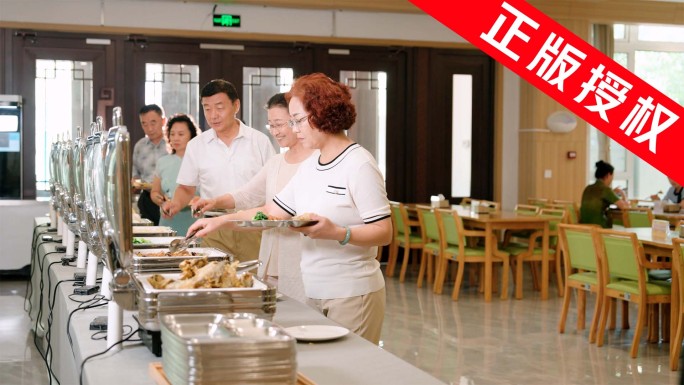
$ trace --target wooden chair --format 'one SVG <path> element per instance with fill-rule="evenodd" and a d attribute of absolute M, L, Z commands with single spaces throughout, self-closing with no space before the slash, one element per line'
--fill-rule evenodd
<path fill-rule="evenodd" d="M 505 246 L 509 245 L 511 241 L 514 237 L 521 241 L 527 242 L 532 232 L 531 230 L 525 230 L 509 231 L 507 229 L 504 233 L 503 245 Z M 514 209 L 515 213 L 520 213 L 528 215 L 537 215 L 542 207 L 533 205 L 525 204 L 517 204 Z"/>
<path fill-rule="evenodd" d="M 417 205 L 417 209 L 420 225 L 423 244 L 421 255 L 419 273 L 417 281 L 417 286 L 422 288 L 423 278 L 427 276 L 428 285 L 433 282 L 434 268 L 439 258 L 441 248 L 440 241 L 440 233 L 434 209 L 428 206 Z"/>
<path fill-rule="evenodd" d="M 553 203 L 547 205 L 548 208 L 558 208 L 563 207 L 568 210 L 568 223 L 573 224 L 579 224 L 579 208 L 577 203 L 573 201 L 557 200 L 553 200 Z"/>
<path fill-rule="evenodd" d="M 515 212 L 519 213 L 523 213 L 527 214 L 534 215 L 538 214 L 542 207 L 542 206 L 526 204 L 517 204 L 514 209 Z"/>
<path fill-rule="evenodd" d="M 597 265 L 599 269 L 600 280 L 603 284 L 602 314 L 597 337 L 597 346 L 602 346 L 604 342 L 604 333 L 612 302 L 616 300 L 620 300 L 637 304 L 638 308 L 637 322 L 630 351 L 630 357 L 636 358 L 642 332 L 647 322 L 647 313 L 650 305 L 669 304 L 671 300 L 671 288 L 667 282 L 650 281 L 645 270 L 667 268 L 668 264 L 651 262 L 647 260 L 643 248 L 639 242 L 636 234 L 622 231 L 617 231 L 606 229 L 596 229 L 594 233 L 595 250 L 600 261 Z"/>
<path fill-rule="evenodd" d="M 627 228 L 632 227 L 651 227 L 653 220 L 653 214 L 651 209 L 647 208 L 630 208 L 622 210 L 622 218 L 623 226 Z"/>
<path fill-rule="evenodd" d="M 530 205 L 537 206 L 541 208 L 542 207 L 546 204 L 549 203 L 549 200 L 545 198 L 528 197 L 527 201 L 528 205 Z"/>
<path fill-rule="evenodd" d="M 674 371 L 678 370 L 683 339 L 684 339 L 684 293 L 682 292 L 684 289 L 684 239 L 678 238 L 673 240 L 672 269 L 672 297 L 671 312 L 670 357 L 670 368 Z"/>
<path fill-rule="evenodd" d="M 400 275 L 400 282 L 404 282 L 410 254 L 410 250 L 419 250 L 423 248 L 423 240 L 420 234 L 413 230 L 412 227 L 417 227 L 421 224 L 415 220 L 410 220 L 407 209 L 404 204 L 397 202 L 390 202 L 392 223 L 393 223 L 394 234 L 392 242 L 390 245 L 390 252 L 386 269 L 386 273 L 388 277 L 392 277 L 394 272 L 398 256 L 398 250 L 401 246 L 404 250 L 402 264 Z"/>
<path fill-rule="evenodd" d="M 489 208 L 491 210 L 496 212 L 501 211 L 500 204 L 501 203 L 487 200 L 479 200 L 479 202 L 480 206 L 484 206 Z"/>
<path fill-rule="evenodd" d="M 514 260 L 516 269 L 515 276 L 515 284 L 516 290 L 515 295 L 516 299 L 522 299 L 523 293 L 523 262 L 541 262 L 544 256 L 541 244 L 544 231 L 538 230 L 532 233 L 527 244 L 516 243 L 512 243 L 504 247 L 504 250 L 510 253 Z M 559 262 L 557 248 L 558 225 L 565 222 L 565 217 L 566 213 L 564 210 L 542 209 L 539 215 L 546 215 L 558 217 L 549 222 L 549 245 L 547 259 L 552 264 Z M 562 296 L 563 290 L 560 266 L 556 266 L 556 277 L 559 296 Z M 532 273 L 536 276 L 534 269 Z"/>
<path fill-rule="evenodd" d="M 564 259 L 565 284 L 564 297 L 559 324 L 559 333 L 564 333 L 571 295 L 573 291 L 577 294 L 577 330 L 585 330 L 586 308 L 586 292 L 596 294 L 595 308 L 591 324 L 589 338 L 590 344 L 595 342 L 602 307 L 603 287 L 599 281 L 597 262 L 593 239 L 593 230 L 599 227 L 595 225 L 585 225 L 559 224 L 559 237 L 560 247 L 563 252 Z"/>
<path fill-rule="evenodd" d="M 469 247 L 465 237 L 480 237 L 484 238 L 486 233 L 482 231 L 466 230 L 460 217 L 456 211 L 439 209 L 435 211 L 440 231 L 440 238 L 441 248 L 438 268 L 433 291 L 438 294 L 442 293 L 444 282 L 449 261 L 457 262 L 457 269 L 452 296 L 452 300 L 458 300 L 466 263 L 485 263 L 485 247 Z M 506 299 L 508 295 L 509 254 L 500 250 L 494 250 L 493 262 L 502 263 L 503 267 L 502 275 L 501 298 Z"/>

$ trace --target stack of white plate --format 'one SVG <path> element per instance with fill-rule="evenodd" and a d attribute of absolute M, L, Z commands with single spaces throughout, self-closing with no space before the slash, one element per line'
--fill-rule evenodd
<path fill-rule="evenodd" d="M 162 358 L 164 371 L 169 381 L 174 385 L 189 384 L 296 384 L 296 360 L 295 339 L 286 333 L 280 326 L 249 313 L 232 313 L 230 314 L 186 314 L 166 315 L 162 317 L 161 335 L 162 339 Z"/>

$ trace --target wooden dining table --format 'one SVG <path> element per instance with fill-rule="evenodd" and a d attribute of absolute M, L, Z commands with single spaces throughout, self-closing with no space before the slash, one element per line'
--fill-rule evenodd
<path fill-rule="evenodd" d="M 546 260 L 542 261 L 541 294 L 542 299 L 548 299 L 549 265 L 548 261 L 549 239 L 549 222 L 556 217 L 525 214 L 512 211 L 493 211 L 485 213 L 476 213 L 469 207 L 452 204 L 451 209 L 457 212 L 467 227 L 480 229 L 485 231 L 484 289 L 485 302 L 490 302 L 492 298 L 493 266 L 493 256 L 497 248 L 498 241 L 497 232 L 501 230 L 542 230 L 542 256 Z"/>
<path fill-rule="evenodd" d="M 679 222 L 684 219 L 684 209 L 674 213 L 670 212 L 664 212 L 662 208 L 654 208 L 653 211 L 654 218 L 663 220 L 667 220 L 670 224 L 671 227 L 676 227 Z"/>

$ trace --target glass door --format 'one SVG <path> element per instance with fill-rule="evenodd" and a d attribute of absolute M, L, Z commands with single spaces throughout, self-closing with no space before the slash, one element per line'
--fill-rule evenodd
<path fill-rule="evenodd" d="M 279 147 L 266 128 L 267 116 L 264 107 L 269 98 L 275 94 L 289 91 L 292 83 L 295 78 L 312 71 L 313 56 L 311 49 L 307 46 L 295 46 L 290 47 L 282 46 L 269 47 L 255 46 L 245 46 L 243 51 L 225 51 L 222 55 L 222 69 L 226 79 L 233 83 L 240 93 L 241 105 L 241 110 L 238 114 L 241 120 L 247 125 L 266 134 L 271 140 L 276 151 L 285 151 Z"/>
<path fill-rule="evenodd" d="M 408 171 L 411 160 L 406 158 L 406 153 L 403 149 L 403 144 L 409 140 L 410 135 L 407 124 L 406 111 L 398 107 L 405 103 L 404 97 L 407 84 L 405 75 L 406 55 L 404 51 L 396 48 L 380 49 L 372 49 L 365 47 L 318 49 L 316 53 L 317 70 L 349 86 L 356 109 L 357 117 L 356 122 L 348 132 L 348 136 L 372 153 L 385 179 L 387 192 L 391 199 L 401 199 L 410 187 L 408 181 L 412 172 Z"/>
<path fill-rule="evenodd" d="M 95 116 L 96 105 L 101 101 L 99 93 L 106 81 L 106 52 L 112 47 L 105 45 L 88 45 L 85 38 L 45 34 L 28 38 L 18 34 L 14 39 L 15 50 L 13 71 L 16 78 L 20 80 L 18 90 L 24 101 L 22 157 L 23 161 L 23 199 L 45 199 L 49 197 L 48 185 L 49 175 L 48 158 L 52 141 L 56 140 L 58 134 L 72 138 L 76 135 L 76 127 L 82 127 L 87 131 Z"/>

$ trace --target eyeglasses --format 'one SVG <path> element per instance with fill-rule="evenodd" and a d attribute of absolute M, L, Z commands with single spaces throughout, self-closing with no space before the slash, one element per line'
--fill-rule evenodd
<path fill-rule="evenodd" d="M 289 126 L 292 128 L 298 127 L 299 125 L 307 119 L 308 119 L 309 115 L 307 115 L 297 119 L 292 119 L 288 121 Z"/>
<path fill-rule="evenodd" d="M 265 128 L 270 131 L 279 130 L 283 128 L 287 125 L 289 125 L 289 121 L 286 121 L 282 122 L 275 122 L 275 124 L 267 124 L 266 123 Z"/>

